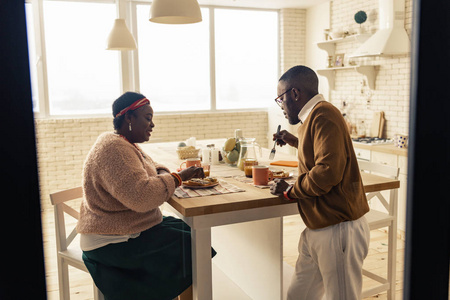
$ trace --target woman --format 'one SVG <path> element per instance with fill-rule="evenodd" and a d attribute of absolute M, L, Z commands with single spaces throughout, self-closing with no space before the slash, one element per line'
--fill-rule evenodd
<path fill-rule="evenodd" d="M 80 210 L 80 217 L 77 227 L 83 252 L 83 259 L 95 283 L 107 299 L 144 299 L 167 300 L 175 298 L 181 294 L 180 299 L 192 299 L 192 290 L 190 228 L 180 220 L 170 217 L 163 217 L 158 207 L 172 196 L 175 190 L 183 181 L 196 177 L 204 177 L 203 168 L 192 167 L 185 169 L 178 173 L 172 173 L 165 167 L 155 162 L 136 145 L 149 140 L 153 127 L 153 110 L 145 96 L 127 91 L 113 103 L 113 112 L 115 133 L 101 134 L 87 156 L 83 171 L 83 184 L 84 198 Z"/>

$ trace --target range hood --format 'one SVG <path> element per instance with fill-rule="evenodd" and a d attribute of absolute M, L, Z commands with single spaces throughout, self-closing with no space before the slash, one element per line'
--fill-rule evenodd
<path fill-rule="evenodd" d="M 360 46 L 350 57 L 382 56 L 406 54 L 410 52 L 410 39 L 404 27 L 405 13 L 405 0 L 379 0 L 379 27 L 378 31 Z"/>

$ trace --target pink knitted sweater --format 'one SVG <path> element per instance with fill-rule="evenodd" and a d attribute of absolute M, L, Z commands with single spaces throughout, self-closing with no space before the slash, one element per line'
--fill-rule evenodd
<path fill-rule="evenodd" d="M 167 168 L 154 162 L 148 155 L 143 156 L 133 145 L 115 133 L 105 133 L 100 135 L 88 154 L 84 166 L 82 180 L 84 196 L 80 210 L 80 218 L 77 225 L 77 232 L 87 234 L 104 234 L 121 235 L 137 233 L 152 227 L 162 221 L 162 215 L 158 207 L 172 196 L 176 187 L 173 176 L 168 173 L 158 174 L 159 169 L 169 172 Z"/>

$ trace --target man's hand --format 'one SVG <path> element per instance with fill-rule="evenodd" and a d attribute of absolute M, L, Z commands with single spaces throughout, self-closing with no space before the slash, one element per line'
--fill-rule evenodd
<path fill-rule="evenodd" d="M 275 141 L 276 140 L 278 145 L 281 146 L 288 144 L 289 145 L 293 147 L 298 148 L 298 138 L 287 131 L 285 130 L 281 130 L 279 134 L 275 133 L 274 135 L 273 133 L 273 141 Z"/>
<path fill-rule="evenodd" d="M 271 194 L 276 195 L 278 195 L 280 198 L 285 199 L 283 193 L 284 192 L 285 192 L 290 185 L 284 180 L 282 179 L 276 179 L 275 178 L 274 183 L 270 188 L 270 190 Z"/>

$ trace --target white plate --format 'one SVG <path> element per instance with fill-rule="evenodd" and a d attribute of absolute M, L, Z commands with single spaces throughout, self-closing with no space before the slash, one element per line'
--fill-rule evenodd
<path fill-rule="evenodd" d="M 213 187 L 218 185 L 220 183 L 218 182 L 208 185 L 194 186 L 188 185 L 184 185 L 183 183 L 182 187 L 192 189 L 204 189 Z"/>
<path fill-rule="evenodd" d="M 293 172 L 289 172 L 289 175 L 287 176 L 282 177 L 278 177 L 274 176 L 274 179 L 285 179 L 292 178 L 293 174 Z"/>

